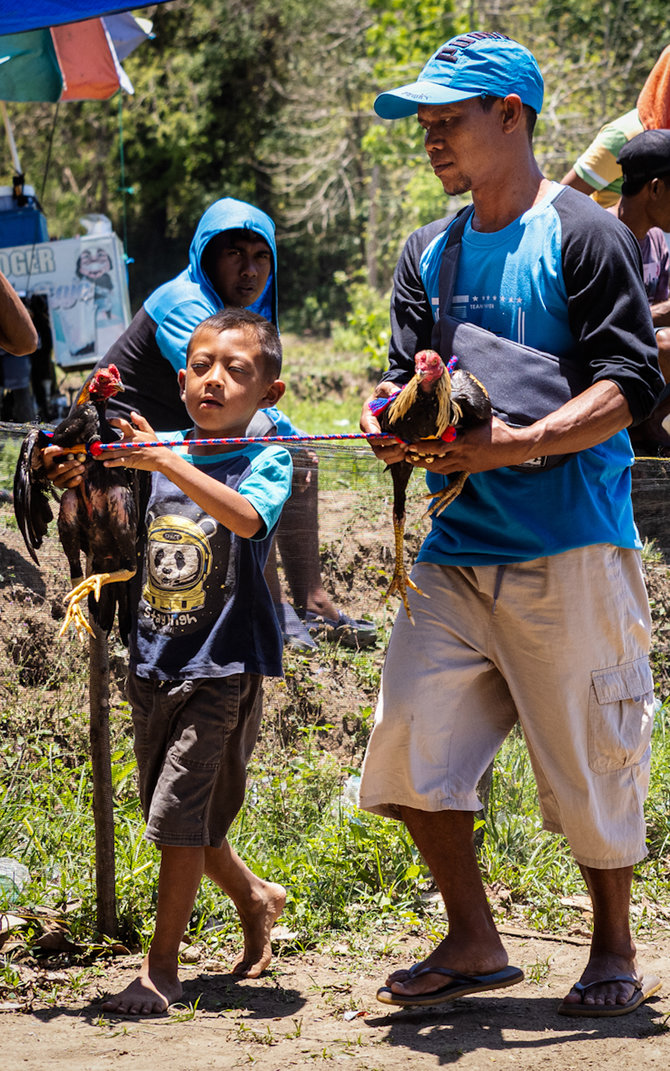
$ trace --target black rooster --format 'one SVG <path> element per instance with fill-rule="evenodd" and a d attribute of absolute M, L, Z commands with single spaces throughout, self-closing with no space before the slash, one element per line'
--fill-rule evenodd
<path fill-rule="evenodd" d="M 488 392 L 470 372 L 456 370 L 451 375 L 438 353 L 432 350 L 423 350 L 415 355 L 415 376 L 377 415 L 381 429 L 415 445 L 419 440 L 441 438 L 451 429 L 464 429 L 490 421 L 492 413 Z M 415 467 L 407 461 L 398 461 L 389 466 L 393 482 L 393 519 L 395 539 L 395 568 L 387 595 L 397 592 L 401 597 L 409 619 L 413 622 L 406 591 L 408 585 L 419 594 L 423 594 L 409 577 L 405 569 L 403 549 L 407 484 Z M 429 515 L 441 513 L 460 493 L 468 476 L 467 472 L 461 471 L 448 475 L 448 485 L 441 491 L 430 496 L 435 500 L 428 511 Z M 414 447 L 413 456 L 427 457 Z"/>
<path fill-rule="evenodd" d="M 71 411 L 50 436 L 39 430 L 32 431 L 23 441 L 14 477 L 14 506 L 16 518 L 31 557 L 39 565 L 35 550 L 40 548 L 53 514 L 49 504 L 49 495 L 57 498 L 45 470 L 42 451 L 47 445 L 57 445 L 73 452 L 87 450 L 83 479 L 77 487 L 65 490 L 61 497 L 58 518 L 59 538 L 68 561 L 73 588 L 66 598 L 67 612 L 59 636 L 73 623 L 80 638 L 92 632 L 79 604 L 87 595 L 91 617 L 104 632 L 111 630 L 118 605 L 119 630 L 123 641 L 127 642 L 129 623 L 127 582 L 134 575 L 136 566 L 136 542 L 140 473 L 124 468 L 107 469 L 87 452 L 93 443 L 115 441 L 119 436 L 105 418 L 106 400 L 123 389 L 117 367 L 111 365 L 96 372 L 85 385 Z M 82 553 L 90 558 L 90 574 L 84 579 L 81 560 Z"/>

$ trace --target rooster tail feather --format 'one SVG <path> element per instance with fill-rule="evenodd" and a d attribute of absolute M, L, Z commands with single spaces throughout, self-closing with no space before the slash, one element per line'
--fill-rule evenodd
<path fill-rule="evenodd" d="M 391 425 L 398 420 L 403 418 L 416 401 L 419 389 L 419 379 L 413 378 L 408 383 L 396 396 L 391 403 L 388 410 L 388 420 Z"/>
<path fill-rule="evenodd" d="M 438 401 L 438 423 L 437 436 L 440 437 L 447 429 L 451 424 L 455 424 L 460 420 L 462 415 L 460 407 L 456 403 L 452 401 L 452 396 L 450 376 L 445 373 L 440 378 L 437 384 L 436 389 Z"/>

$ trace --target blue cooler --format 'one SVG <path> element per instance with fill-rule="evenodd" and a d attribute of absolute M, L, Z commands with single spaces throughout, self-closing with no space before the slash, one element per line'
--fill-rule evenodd
<path fill-rule="evenodd" d="M 33 187 L 26 185 L 23 189 L 23 197 L 25 204 L 20 205 L 13 195 L 11 187 L 0 186 L 0 248 L 35 244 L 49 241 L 46 219 L 39 205 Z"/>

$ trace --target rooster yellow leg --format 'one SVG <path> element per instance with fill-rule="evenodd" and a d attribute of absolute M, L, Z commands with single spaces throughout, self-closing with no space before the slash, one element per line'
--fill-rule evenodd
<path fill-rule="evenodd" d="M 461 492 L 468 477 L 469 473 L 465 472 L 458 473 L 456 478 L 447 487 L 440 491 L 432 493 L 426 496 L 434 500 L 427 512 L 427 516 L 438 516 Z"/>
<path fill-rule="evenodd" d="M 394 513 L 393 518 L 395 545 L 395 557 L 394 572 L 386 596 L 397 593 L 401 598 L 408 617 L 411 623 L 415 623 L 410 608 L 407 596 L 407 590 L 408 586 L 417 593 L 427 598 L 424 592 L 411 580 L 404 567 L 404 518 L 398 519 Z"/>
<path fill-rule="evenodd" d="M 95 635 L 84 615 L 77 601 L 68 605 L 65 617 L 57 635 L 61 639 L 71 624 L 75 629 L 78 637 L 82 642 L 86 637 L 87 631 L 91 636 Z"/>
<path fill-rule="evenodd" d="M 129 580 L 135 575 L 135 571 L 129 570 L 118 570 L 111 573 L 92 574 L 84 579 L 69 592 L 65 599 L 67 606 L 66 615 L 58 634 L 59 638 L 63 636 L 70 625 L 74 627 L 80 640 L 85 639 L 85 633 L 94 634 L 79 605 L 90 593 L 94 594 L 96 601 L 99 600 L 102 586 L 111 583 L 123 582 Z"/>

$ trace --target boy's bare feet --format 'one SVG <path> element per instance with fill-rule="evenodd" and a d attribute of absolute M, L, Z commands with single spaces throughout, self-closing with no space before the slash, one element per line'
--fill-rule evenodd
<path fill-rule="evenodd" d="M 272 957 L 270 934 L 274 924 L 284 908 L 287 895 L 286 890 L 277 883 L 263 882 L 263 889 L 261 895 L 242 908 L 237 906 L 244 937 L 244 950 L 233 965 L 232 973 L 240 977 L 257 978 L 268 965 Z"/>
<path fill-rule="evenodd" d="M 182 987 L 176 971 L 159 968 L 150 963 L 150 957 L 147 955 L 136 979 L 122 992 L 111 997 L 102 1004 L 102 1011 L 110 1013 L 141 1016 L 155 1014 L 163 1014 L 169 1006 L 179 1000 L 182 995 Z"/>

